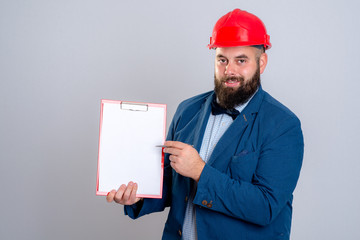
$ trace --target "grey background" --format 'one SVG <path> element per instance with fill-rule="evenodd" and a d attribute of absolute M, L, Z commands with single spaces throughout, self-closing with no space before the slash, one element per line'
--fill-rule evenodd
<path fill-rule="evenodd" d="M 0 239 L 160 239 L 167 212 L 149 215 L 135 221 L 124 216 L 122 206 L 106 203 L 105 197 L 95 196 L 98 146 L 100 99 L 143 101 L 168 104 L 168 125 L 180 100 L 213 89 L 213 52 L 206 48 L 214 24 L 219 17 L 237 7 L 258 15 L 266 24 L 273 46 L 269 51 L 269 63 L 262 79 L 264 88 L 296 113 L 301 120 L 306 144 L 302 173 L 295 193 L 292 232 L 292 240 L 315 239 L 360 239 L 359 225 L 360 209 L 359 176 L 360 164 L 357 152 L 359 148 L 359 97 L 357 93 L 360 86 L 357 72 L 359 65 L 360 18 L 358 14 L 359 1 L 324 1 L 314 0 L 292 1 L 217 1 L 212 0 L 190 1 L 157 0 L 151 1 L 80 0 L 40 1 L 0 0 L 0 180 L 1 186 L 0 209 Z"/>

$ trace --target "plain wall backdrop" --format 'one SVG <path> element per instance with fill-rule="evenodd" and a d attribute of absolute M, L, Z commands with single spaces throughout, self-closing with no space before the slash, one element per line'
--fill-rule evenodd
<path fill-rule="evenodd" d="M 360 22 L 359 1 L 335 1 L 305 0 L 301 1 L 269 0 L 248 1 L 236 0 L 221 1 L 207 0 L 192 1 L 156 0 L 151 1 L 97 0 L 30 0 L 0 0 L 0 180 L 1 186 L 0 209 L 0 239 L 160 239 L 168 211 L 152 214 L 135 221 L 124 216 L 121 205 L 107 204 L 105 197 L 95 196 L 99 131 L 100 99 L 109 99 L 165 103 L 168 107 L 168 126 L 179 103 L 186 98 L 213 89 L 214 51 L 206 48 L 213 27 L 218 18 L 235 8 L 241 8 L 257 15 L 263 20 L 271 37 L 273 47 L 268 51 L 269 63 L 262 77 L 263 88 L 293 111 L 301 119 L 305 140 L 305 157 L 299 182 L 294 194 L 292 240 L 344 239 L 351 240 L 359 239 L 360 195 L 358 188 L 360 181 L 359 141 L 360 129 L 358 122 L 360 118 L 358 90 L 360 86 L 358 71 L 360 64 L 359 56 Z"/>

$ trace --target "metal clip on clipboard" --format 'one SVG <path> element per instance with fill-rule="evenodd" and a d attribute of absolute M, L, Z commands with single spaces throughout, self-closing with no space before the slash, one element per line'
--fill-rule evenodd
<path fill-rule="evenodd" d="M 135 103 L 131 102 L 121 102 L 120 105 L 120 109 L 123 110 L 136 111 L 140 111 L 147 112 L 148 110 L 148 104 Z"/>

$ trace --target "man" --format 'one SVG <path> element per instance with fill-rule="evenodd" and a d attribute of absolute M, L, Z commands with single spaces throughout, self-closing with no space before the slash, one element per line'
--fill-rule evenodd
<path fill-rule="evenodd" d="M 299 120 L 293 113 L 263 90 L 260 83 L 260 76 L 264 71 L 268 62 L 266 51 L 271 45 L 264 25 L 260 19 L 247 12 L 236 9 L 219 19 L 214 28 L 209 48 L 216 48 L 215 67 L 215 90 L 187 99 L 179 105 L 170 127 L 165 148 L 166 157 L 164 171 L 163 199 L 144 199 L 136 198 L 137 184 L 132 182 L 110 192 L 107 197 L 108 202 L 113 201 L 125 205 L 125 213 L 134 219 L 153 212 L 161 211 L 166 207 L 171 207 L 164 230 L 163 239 L 284 239 L 289 239 L 292 213 L 292 195 L 300 173 L 303 155 L 303 138 Z"/>

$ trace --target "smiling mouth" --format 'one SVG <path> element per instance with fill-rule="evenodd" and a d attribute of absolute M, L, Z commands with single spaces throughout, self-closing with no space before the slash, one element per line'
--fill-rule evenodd
<path fill-rule="evenodd" d="M 240 81 L 235 79 L 231 79 L 227 80 L 223 82 L 225 85 L 225 86 L 230 87 L 235 87 L 240 85 Z"/>

